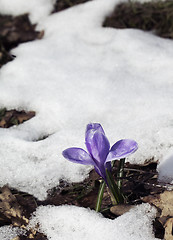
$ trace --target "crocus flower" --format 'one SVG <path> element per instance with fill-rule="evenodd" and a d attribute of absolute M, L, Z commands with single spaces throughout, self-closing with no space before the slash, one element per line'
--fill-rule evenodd
<path fill-rule="evenodd" d="M 107 184 L 106 175 L 106 167 L 110 172 L 111 170 L 111 162 L 112 160 L 116 160 L 124 158 L 136 151 L 138 147 L 136 142 L 134 140 L 128 139 L 124 139 L 120 140 L 113 145 L 110 150 L 110 144 L 101 125 L 98 123 L 92 123 L 87 125 L 85 136 L 85 142 L 88 152 L 87 152 L 83 149 L 74 147 L 64 150 L 62 154 L 67 159 L 72 162 L 78 163 L 86 165 L 93 165 L 96 171 L 106 182 Z"/>

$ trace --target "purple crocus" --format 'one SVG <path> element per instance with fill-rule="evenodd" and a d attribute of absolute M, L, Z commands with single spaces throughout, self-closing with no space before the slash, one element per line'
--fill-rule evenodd
<path fill-rule="evenodd" d="M 83 149 L 74 147 L 64 150 L 62 154 L 67 159 L 72 162 L 78 163 L 86 165 L 93 165 L 97 173 L 107 182 L 106 177 L 106 167 L 110 172 L 111 170 L 111 161 L 124 158 L 136 151 L 138 147 L 137 143 L 133 140 L 129 139 L 124 139 L 120 140 L 113 145 L 110 150 L 110 144 L 101 125 L 98 123 L 92 123 L 87 125 L 85 136 L 85 142 L 88 153 Z"/>

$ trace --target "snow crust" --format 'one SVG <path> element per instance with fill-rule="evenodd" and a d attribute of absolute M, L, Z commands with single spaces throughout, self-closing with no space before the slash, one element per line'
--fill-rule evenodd
<path fill-rule="evenodd" d="M 11 240 L 13 239 L 20 234 L 24 233 L 24 231 L 16 227 L 17 228 L 13 228 L 10 226 L 2 226 L 4 227 L 0 227 L 0 239 L 3 240 Z"/>
<path fill-rule="evenodd" d="M 158 170 L 157 168 L 159 174 L 159 178 L 160 182 L 164 183 L 168 183 L 173 184 L 173 152 L 169 153 L 162 159 L 162 160 L 158 166 Z"/>
<path fill-rule="evenodd" d="M 0 162 L 1 166 L 0 185 L 8 184 L 12 187 L 28 192 L 41 200 L 46 198 L 47 190 L 58 185 L 61 179 L 74 182 L 83 180 L 91 168 L 71 163 L 64 159 L 61 153 L 65 148 L 74 146 L 84 148 L 84 138 L 85 126 L 90 122 L 100 122 L 112 144 L 123 138 L 132 138 L 138 142 L 139 150 L 127 160 L 133 163 L 142 163 L 151 159 L 157 160 L 162 158 L 173 146 L 172 82 L 173 74 L 173 42 L 139 30 L 121 30 L 101 27 L 105 17 L 119 1 L 107 0 L 95 0 L 47 17 L 46 9 L 43 18 L 39 22 L 38 29 L 45 29 L 44 39 L 22 44 L 12 51 L 17 58 L 3 67 L 0 72 L 0 107 L 30 110 L 36 111 L 36 117 L 19 126 L 8 129 L 0 129 Z M 27 5 L 31 12 L 38 11 L 37 4 L 31 0 Z M 4 14 L 8 6 L 9 0 L 0 0 L 0 6 L 4 7 Z M 18 8 L 19 0 L 15 0 L 13 4 L 14 8 Z M 21 5 L 21 13 L 26 11 L 25 6 Z M 43 136 L 49 136 L 44 140 L 40 140 Z M 41 0 L 36 3 L 45 5 Z M 50 5 L 53 1 L 48 1 Z"/>
<path fill-rule="evenodd" d="M 34 228 L 39 222 L 39 231 L 45 234 L 48 238 L 48 240 L 65 240 L 69 239 L 74 240 L 79 239 L 88 240 L 88 239 L 92 240 L 96 239 L 98 240 L 102 240 L 104 235 L 104 240 L 140 240 L 152 240 L 156 239 L 153 235 L 152 225 L 152 221 L 156 214 L 156 210 L 148 204 L 143 204 L 136 207 L 127 213 L 118 218 L 114 220 L 106 219 L 99 214 L 94 211 L 88 209 L 71 206 L 61 206 L 57 207 L 53 206 L 42 206 L 38 208 L 31 220 L 29 227 Z"/>

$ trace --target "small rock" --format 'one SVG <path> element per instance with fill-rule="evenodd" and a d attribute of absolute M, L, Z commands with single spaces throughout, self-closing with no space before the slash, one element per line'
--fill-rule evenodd
<path fill-rule="evenodd" d="M 118 216 L 122 215 L 127 212 L 134 207 L 134 205 L 120 204 L 118 205 L 116 205 L 110 208 L 111 213 L 112 213 Z"/>

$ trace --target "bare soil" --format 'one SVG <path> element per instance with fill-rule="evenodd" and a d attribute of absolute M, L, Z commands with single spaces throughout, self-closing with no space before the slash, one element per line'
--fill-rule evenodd
<path fill-rule="evenodd" d="M 157 1 L 145 2 L 143 3 L 135 1 L 130 1 L 123 3 L 118 4 L 112 12 L 105 20 L 103 24 L 104 27 L 110 27 L 119 29 L 132 28 L 140 29 L 146 31 L 152 31 L 152 32 L 160 37 L 172 39 L 173 37 L 173 1 L 168 0 L 164 1 L 158 0 Z"/>

